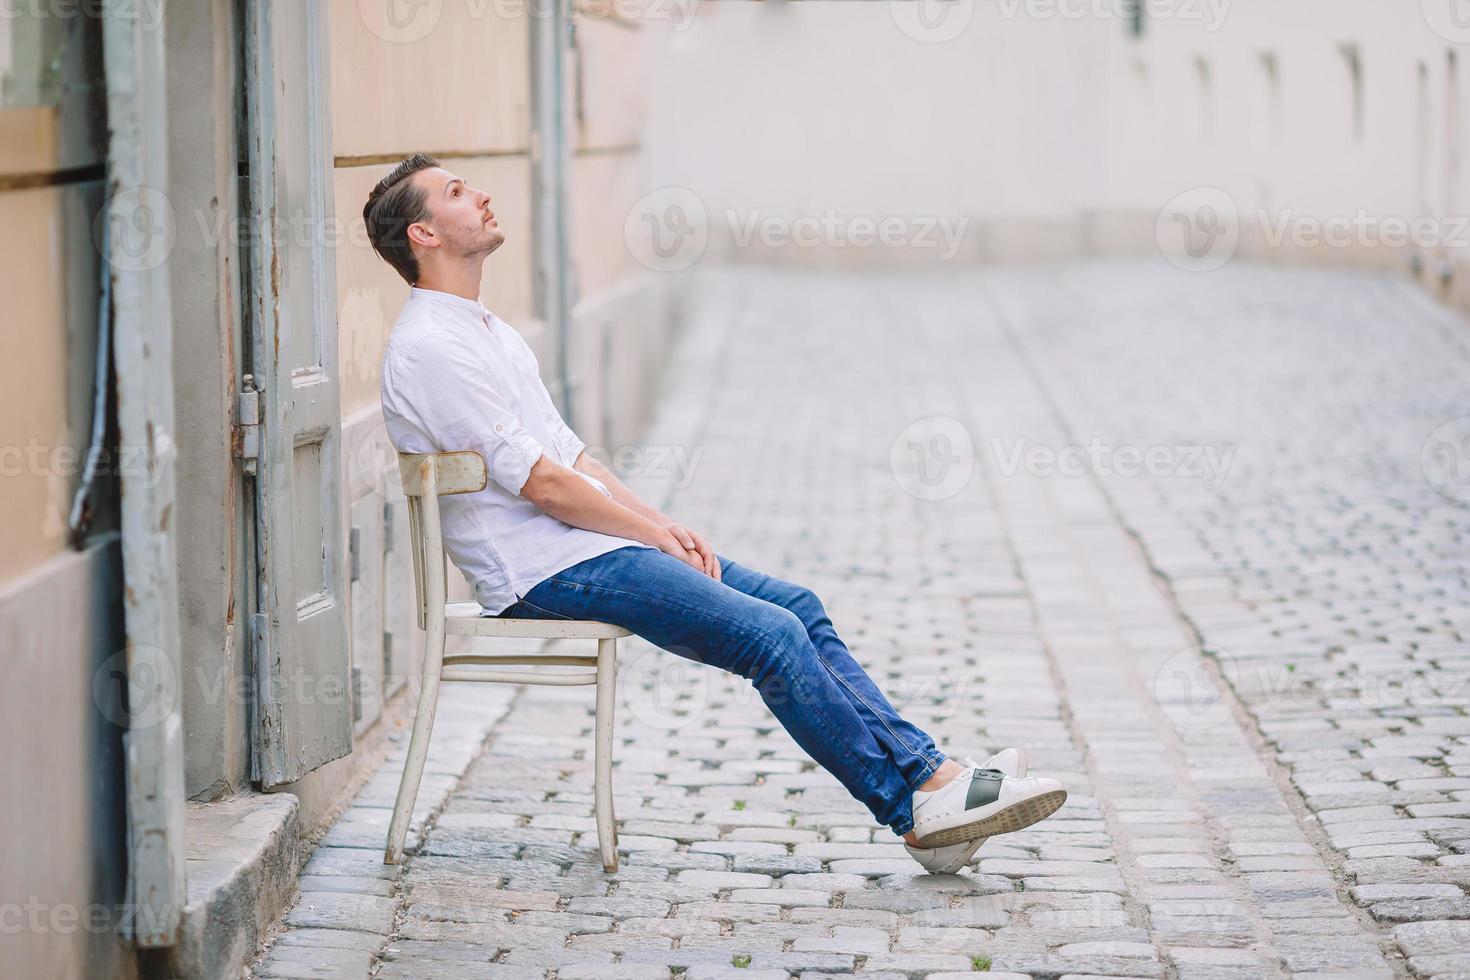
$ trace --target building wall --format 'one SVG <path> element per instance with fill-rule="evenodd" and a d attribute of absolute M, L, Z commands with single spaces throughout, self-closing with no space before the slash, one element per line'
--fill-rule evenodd
<path fill-rule="evenodd" d="M 894 248 L 737 244 L 727 213 L 784 219 L 834 212 L 840 221 L 896 215 L 910 221 L 937 216 L 968 220 L 959 262 L 1103 253 L 1158 254 L 1154 222 L 1175 196 L 1195 188 L 1220 188 L 1241 216 L 1240 255 L 1406 269 L 1420 252 L 1426 280 L 1461 267 L 1469 233 L 1459 229 L 1458 248 L 1382 247 L 1395 222 L 1430 217 L 1438 237 L 1454 239 L 1470 200 L 1464 139 L 1469 67 L 1451 16 L 1453 0 L 1395 4 L 1325 0 L 1149 3 L 1142 36 L 1134 35 L 1118 4 L 1021 0 L 944 6 L 952 20 L 924 27 L 910 15 L 918 5 L 805 3 L 705 4 L 691 21 L 663 23 L 650 140 L 656 185 L 690 188 L 703 203 L 710 234 L 707 256 L 789 262 L 933 262 L 938 250 L 909 244 Z M 1311 221 L 1362 222 L 1381 234 L 1351 232 L 1345 244 L 1311 244 Z M 1284 214 L 1300 233 L 1270 240 Z M 1463 298 L 1464 271 L 1453 277 L 1446 295 Z"/>
<path fill-rule="evenodd" d="M 124 913 L 126 854 L 120 717 L 112 700 L 122 639 L 120 558 L 117 545 L 114 480 L 105 475 L 99 486 L 94 532 L 74 551 L 68 543 L 67 517 L 90 436 L 100 265 L 91 223 L 102 202 L 103 119 L 100 113 L 100 38 L 95 21 L 37 17 L 22 9 L 0 19 L 0 220 L 8 232 L 0 243 L 0 283 L 7 305 L 0 335 L 0 479 L 5 547 L 0 548 L 0 643 L 6 674 L 0 689 L 0 782 L 0 836 L 0 929 L 6 975 L 55 977 L 132 976 L 132 964 L 115 928 Z"/>

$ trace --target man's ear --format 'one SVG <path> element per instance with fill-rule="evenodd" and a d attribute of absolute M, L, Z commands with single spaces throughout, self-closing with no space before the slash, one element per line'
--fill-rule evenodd
<path fill-rule="evenodd" d="M 424 247 L 437 247 L 438 243 L 437 237 L 429 227 L 421 222 L 413 222 L 406 230 L 408 241 Z"/>

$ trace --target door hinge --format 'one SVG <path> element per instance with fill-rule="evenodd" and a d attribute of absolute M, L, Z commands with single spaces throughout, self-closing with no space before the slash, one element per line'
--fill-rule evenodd
<path fill-rule="evenodd" d="M 385 554 L 393 552 L 394 532 L 394 518 L 393 503 L 385 502 L 383 506 L 384 550 Z"/>
<path fill-rule="evenodd" d="M 260 428 L 259 421 L 259 392 L 255 387 L 252 374 L 243 375 L 241 389 L 237 396 L 236 415 L 232 436 L 234 455 L 243 461 L 246 473 L 255 474 L 259 453 Z"/>
<path fill-rule="evenodd" d="M 350 528 L 348 545 L 349 549 L 349 564 L 350 582 L 357 582 L 361 576 L 360 541 L 361 537 L 360 528 L 355 525 Z"/>

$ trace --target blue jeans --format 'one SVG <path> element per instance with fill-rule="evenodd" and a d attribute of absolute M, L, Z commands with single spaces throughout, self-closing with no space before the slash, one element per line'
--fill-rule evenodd
<path fill-rule="evenodd" d="M 628 546 L 583 561 L 545 579 L 499 615 L 510 618 L 587 619 L 620 625 L 666 651 L 747 677 L 794 741 L 898 836 L 912 829 L 911 794 L 946 760 L 929 735 L 900 716 L 843 644 L 817 595 L 805 587 L 771 577 L 718 555 L 723 577 L 719 582 L 655 548 Z"/>

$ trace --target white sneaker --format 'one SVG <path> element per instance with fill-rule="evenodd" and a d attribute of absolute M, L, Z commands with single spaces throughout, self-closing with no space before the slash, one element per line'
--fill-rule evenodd
<path fill-rule="evenodd" d="M 1041 777 L 1012 777 L 999 770 L 976 767 L 968 770 L 933 792 L 916 791 L 913 795 L 914 832 L 921 848 L 934 848 L 1020 830 L 1048 817 L 1063 805 L 1068 793 L 1057 780 Z"/>
<path fill-rule="evenodd" d="M 977 850 L 989 838 L 983 836 L 946 846 L 927 848 L 915 847 L 904 842 L 907 852 L 927 871 L 934 874 L 954 874 L 966 867 Z M 968 758 L 962 760 L 964 764 L 974 768 L 996 769 L 1011 777 L 1025 777 L 1027 770 L 1027 760 L 1024 751 L 1018 748 L 1009 748 L 990 757 L 983 766 Z"/>

